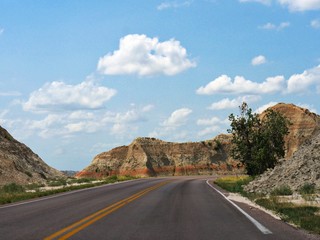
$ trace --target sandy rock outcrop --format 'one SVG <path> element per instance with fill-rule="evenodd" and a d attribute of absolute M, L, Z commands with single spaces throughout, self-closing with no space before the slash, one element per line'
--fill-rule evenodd
<path fill-rule="evenodd" d="M 232 169 L 237 163 L 229 159 L 230 143 L 230 135 L 218 135 L 215 139 L 199 142 L 176 143 L 168 142 L 153 138 L 137 138 L 128 146 L 122 146 L 100 154 L 95 157 L 90 165 L 82 171 L 77 174 L 78 177 L 103 177 L 111 175 L 117 175 L 154 176 L 164 176 L 200 174 L 209 174 L 216 170 L 222 169 L 223 170 Z M 227 160 L 229 160 L 227 165 Z"/>
<path fill-rule="evenodd" d="M 256 179 L 244 188 L 245 190 L 251 192 L 256 192 L 269 193 L 275 188 L 285 185 L 289 186 L 293 191 L 298 191 L 303 185 L 307 183 L 315 185 L 317 189 L 320 189 L 320 130 L 315 135 L 315 136 L 310 139 L 306 140 L 302 146 L 293 155 L 291 159 L 287 160 L 282 160 L 278 163 L 274 169 L 270 169 Z"/>
<path fill-rule="evenodd" d="M 320 128 L 320 116 L 316 114 L 309 111 L 308 109 L 302 108 L 292 104 L 279 103 L 269 109 L 271 109 L 280 113 L 288 119 L 292 123 L 289 127 L 289 134 L 285 138 L 285 147 L 286 151 L 285 158 L 287 159 L 291 158 L 294 152 L 297 151 L 300 146 L 304 143 L 306 139 L 310 139 Z M 266 112 L 261 113 L 261 118 L 263 118 Z"/>
<path fill-rule="evenodd" d="M 49 179 L 61 177 L 65 177 L 62 173 L 55 169 L 49 166 L 37 155 L 29 148 L 25 145 L 19 142 L 12 137 L 5 129 L 0 126 L 0 185 L 4 185 L 13 182 L 19 184 L 38 183 L 42 183 Z"/>

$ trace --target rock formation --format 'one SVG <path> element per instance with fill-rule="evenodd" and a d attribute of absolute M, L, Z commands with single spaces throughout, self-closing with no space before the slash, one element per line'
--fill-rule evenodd
<path fill-rule="evenodd" d="M 237 167 L 237 163 L 229 159 L 230 143 L 230 135 L 220 135 L 214 139 L 200 142 L 177 143 L 167 142 L 152 138 L 137 138 L 128 146 L 123 146 L 115 148 L 108 152 L 101 153 L 95 157 L 90 165 L 82 171 L 77 174 L 78 177 L 101 177 L 118 174 L 123 175 L 150 176 L 154 176 L 204 174 L 209 174 L 216 170 L 220 169 L 225 170 Z M 225 162 L 229 160 L 227 165 Z"/>
<path fill-rule="evenodd" d="M 307 109 L 303 108 L 290 104 L 280 103 L 270 108 L 271 109 L 280 113 L 288 119 L 292 123 L 289 127 L 289 134 L 285 138 L 285 145 L 286 153 L 285 158 L 290 159 L 294 152 L 298 150 L 299 146 L 303 144 L 306 139 L 310 139 L 314 134 L 316 132 L 320 129 L 320 116 L 316 114 L 311 112 Z M 261 113 L 261 118 L 265 117 L 265 112 Z"/>
<path fill-rule="evenodd" d="M 230 157 L 231 145 L 231 135 L 222 134 L 211 140 L 199 142 L 181 143 L 174 143 L 166 142 L 152 138 L 138 138 L 132 142 L 129 146 L 122 146 L 100 154 L 95 157 L 90 165 L 82 171 L 77 174 L 78 177 L 102 177 L 115 174 L 124 175 L 154 176 L 165 175 L 211 174 L 214 170 L 238 170 L 239 164 Z M 275 111 L 279 112 L 288 119 L 292 123 L 289 127 L 289 134 L 285 137 L 286 159 L 290 158 L 295 151 L 304 143 L 306 139 L 310 139 L 320 128 L 320 117 L 306 109 L 298 107 L 292 104 L 280 103 L 270 108 Z M 265 117 L 265 112 L 262 112 L 261 118 Z"/>
<path fill-rule="evenodd" d="M 291 159 L 287 160 L 282 159 L 274 169 L 270 169 L 256 179 L 245 187 L 245 191 L 254 192 L 270 193 L 273 189 L 278 188 L 285 185 L 289 186 L 293 191 L 298 191 L 305 183 L 314 184 L 317 189 L 320 189 L 320 130 L 315 135 L 315 136 L 310 139 L 306 140 L 302 146 L 293 155 Z"/>
<path fill-rule="evenodd" d="M 5 129 L 0 126 L 0 185 L 5 185 L 5 184 L 14 182 L 19 184 L 38 183 L 42 183 L 49 179 L 60 177 L 65 177 L 62 173 L 57 170 L 50 167 L 37 155 L 29 148 L 25 145 L 19 142 L 12 137 Z"/>

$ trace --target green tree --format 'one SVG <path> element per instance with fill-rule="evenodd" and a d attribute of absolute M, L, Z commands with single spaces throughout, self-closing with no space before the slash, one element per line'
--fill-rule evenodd
<path fill-rule="evenodd" d="M 244 164 L 249 175 L 257 175 L 263 173 L 266 169 L 274 167 L 278 159 L 284 156 L 285 152 L 284 145 L 284 137 L 288 132 L 288 127 L 289 121 L 279 113 L 272 110 L 268 109 L 263 119 L 259 118 L 258 114 L 252 112 L 252 109 L 248 107 L 247 103 L 244 102 L 240 107 L 240 116 L 229 115 L 229 119 L 231 122 L 231 128 L 227 131 L 233 135 L 232 142 L 233 146 L 232 151 L 232 158 L 239 160 Z"/>

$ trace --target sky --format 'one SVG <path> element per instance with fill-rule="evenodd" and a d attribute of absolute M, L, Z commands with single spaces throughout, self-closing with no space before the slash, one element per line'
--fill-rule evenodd
<path fill-rule="evenodd" d="M 30 0 L 0 0 L 0 125 L 6 129 L 18 140 L 26 144 L 48 164 L 60 170 L 80 170 L 89 165 L 95 155 L 121 145 L 129 145 L 136 137 L 155 137 L 166 141 L 179 142 L 198 141 L 210 139 L 230 129 L 229 114 L 239 114 L 238 106 L 244 101 L 255 111 L 259 112 L 279 102 L 290 103 L 307 108 L 316 113 L 320 114 L 320 0 L 139 0 L 135 1 L 71 0 L 40 1 Z"/>

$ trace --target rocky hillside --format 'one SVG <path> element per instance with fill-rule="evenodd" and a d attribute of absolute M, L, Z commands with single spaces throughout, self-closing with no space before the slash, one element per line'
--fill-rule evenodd
<path fill-rule="evenodd" d="M 231 135 L 220 135 L 213 139 L 201 142 L 183 143 L 174 143 L 166 142 L 152 138 L 138 138 L 132 142 L 129 146 L 122 146 L 100 154 L 95 157 L 90 165 L 82 171 L 77 174 L 78 177 L 101 177 L 118 174 L 123 175 L 127 174 L 132 175 L 148 176 L 169 175 L 206 174 L 211 173 L 215 170 L 236 170 L 238 165 L 236 161 L 232 160 L 230 156 L 231 144 Z M 286 159 L 290 158 L 295 151 L 303 144 L 306 139 L 310 139 L 320 128 L 320 117 L 306 109 L 298 107 L 292 104 L 280 103 L 270 108 L 279 112 L 289 119 L 291 123 L 289 130 L 290 133 L 286 136 Z M 262 112 L 261 118 L 265 117 L 265 112 Z"/>
<path fill-rule="evenodd" d="M 291 159 L 287 160 L 283 160 L 279 162 L 277 166 L 273 169 L 269 170 L 245 187 L 245 190 L 251 192 L 256 192 L 269 193 L 275 188 L 285 185 L 289 186 L 293 191 L 297 191 L 306 183 L 315 184 L 317 189 L 320 189 L 320 130 L 315 135 L 315 136 L 310 139 L 306 140 L 304 144 L 293 155 Z"/>
<path fill-rule="evenodd" d="M 37 155 L 29 148 L 25 145 L 19 142 L 12 137 L 5 129 L 0 126 L 0 185 L 2 185 L 13 182 L 20 184 L 37 183 L 41 183 L 46 181 L 46 179 L 54 178 L 59 177 L 65 177 L 62 173 L 57 170 L 50 167 Z"/>
<path fill-rule="evenodd" d="M 115 148 L 110 151 L 99 154 L 95 157 L 90 165 L 82 171 L 77 174 L 78 177 L 101 177 L 118 174 L 123 175 L 153 176 L 201 174 L 209 174 L 218 169 L 226 170 L 229 168 L 236 167 L 236 162 L 232 161 L 228 159 L 230 148 L 230 136 L 226 135 L 220 135 L 214 139 L 200 142 L 177 143 L 167 142 L 152 138 L 137 138 L 128 146 L 123 146 Z M 229 160 L 227 165 L 225 162 Z"/>
<path fill-rule="evenodd" d="M 289 127 L 289 133 L 285 139 L 285 145 L 286 153 L 285 157 L 288 159 L 292 157 L 293 153 L 298 150 L 299 146 L 300 146 L 304 143 L 306 139 L 310 139 L 320 128 L 320 116 L 316 114 L 311 112 L 307 109 L 303 108 L 290 104 L 280 103 L 270 108 L 273 110 L 279 112 L 288 119 L 292 123 Z M 262 119 L 265 115 L 264 111 L 261 115 Z"/>

